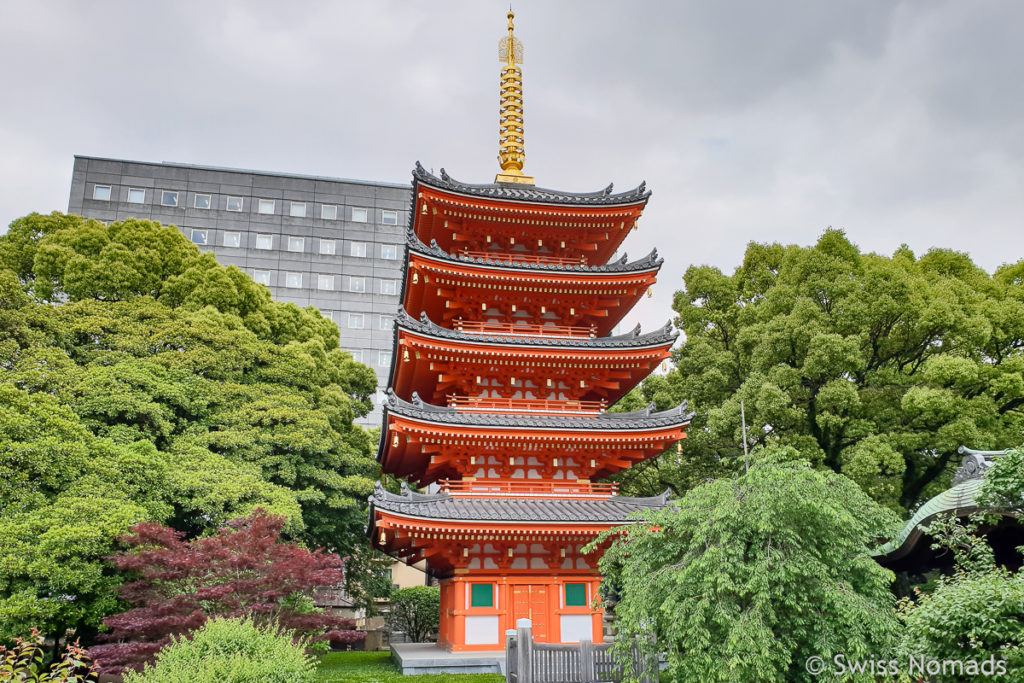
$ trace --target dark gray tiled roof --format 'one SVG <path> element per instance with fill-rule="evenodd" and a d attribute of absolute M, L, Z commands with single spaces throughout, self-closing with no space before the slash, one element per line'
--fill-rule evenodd
<path fill-rule="evenodd" d="M 429 246 L 423 243 L 411 228 L 407 232 L 407 244 L 409 249 L 414 252 L 456 263 L 473 264 L 483 264 L 508 267 L 519 270 L 532 270 L 603 274 L 608 273 L 640 272 L 660 268 L 664 260 L 658 257 L 657 249 L 652 250 L 648 255 L 636 261 L 630 262 L 625 254 L 619 259 L 600 266 L 592 266 L 581 264 L 550 264 L 528 263 L 492 258 L 481 258 L 469 257 L 457 254 L 450 254 L 439 247 L 436 240 L 432 240 Z"/>
<path fill-rule="evenodd" d="M 389 388 L 387 392 L 387 399 L 383 405 L 384 411 L 383 423 L 387 425 L 387 415 L 391 413 L 438 423 L 466 426 L 584 430 L 642 430 L 687 425 L 693 416 L 685 402 L 675 408 L 655 413 L 653 403 L 643 410 L 618 413 L 607 412 L 592 416 L 518 413 L 490 413 L 460 412 L 453 408 L 438 406 L 423 402 L 415 391 L 411 402 L 401 399 Z"/>
<path fill-rule="evenodd" d="M 439 178 L 426 171 L 417 160 L 413 175 L 415 182 L 460 194 L 484 198 L 508 200 L 517 200 L 525 202 L 574 205 L 625 205 L 646 202 L 651 193 L 646 189 L 646 183 L 642 182 L 637 188 L 621 193 L 613 194 L 611 184 L 602 190 L 589 193 L 573 193 L 541 188 L 531 185 L 516 183 L 470 184 L 459 182 L 449 176 L 442 167 Z"/>
<path fill-rule="evenodd" d="M 370 527 L 372 529 L 375 509 L 411 517 L 439 520 L 466 521 L 558 523 L 626 523 L 632 513 L 646 509 L 661 509 L 667 505 L 669 490 L 658 496 L 643 498 L 612 496 L 601 499 L 558 499 L 482 498 L 454 497 L 444 493 L 424 494 L 413 492 L 403 485 L 403 494 L 389 493 L 377 482 L 373 493 L 368 499 L 370 503 Z"/>
<path fill-rule="evenodd" d="M 636 349 L 673 343 L 678 336 L 670 323 L 652 332 L 641 334 L 639 324 L 630 333 L 594 338 L 536 337 L 469 334 L 442 327 L 432 322 L 424 311 L 418 321 L 400 307 L 396 321 L 396 340 L 398 329 L 404 329 L 438 338 L 452 339 L 462 342 L 475 342 L 519 346 L 569 347 L 582 348 L 615 348 Z"/>

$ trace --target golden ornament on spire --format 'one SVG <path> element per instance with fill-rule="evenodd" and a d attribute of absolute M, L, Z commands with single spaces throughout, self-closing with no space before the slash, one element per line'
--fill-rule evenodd
<path fill-rule="evenodd" d="M 525 161 L 522 80 L 521 70 L 517 65 L 523 63 L 523 47 L 521 42 L 514 37 L 514 14 L 510 9 L 508 13 L 508 36 L 499 42 L 499 60 L 505 63 L 501 72 L 499 159 L 501 170 L 495 178 L 495 182 L 507 182 L 534 185 L 534 178 L 521 173 Z"/>

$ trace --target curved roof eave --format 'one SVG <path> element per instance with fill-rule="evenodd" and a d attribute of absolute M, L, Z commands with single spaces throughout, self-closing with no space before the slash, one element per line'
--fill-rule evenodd
<path fill-rule="evenodd" d="M 512 201 L 526 203 L 571 206 L 624 206 L 646 203 L 652 193 L 646 189 L 646 181 L 630 191 L 613 194 L 611 184 L 599 191 L 586 193 L 574 193 L 548 189 L 529 185 L 500 183 L 490 184 L 471 184 L 458 181 L 449 176 L 442 167 L 439 177 L 427 172 L 418 160 L 412 173 L 414 181 L 440 190 L 473 198 Z"/>
<path fill-rule="evenodd" d="M 424 311 L 418 320 L 410 315 L 400 306 L 395 321 L 395 331 L 401 329 L 439 339 L 452 340 L 471 345 L 510 345 L 522 347 L 560 347 L 568 349 L 617 349 L 640 350 L 645 348 L 662 346 L 674 343 L 679 334 L 672 329 L 671 322 L 654 331 L 641 334 L 639 325 L 629 332 L 624 334 L 593 338 L 539 337 L 492 335 L 482 334 L 478 335 L 460 332 L 439 326 L 431 321 Z"/>

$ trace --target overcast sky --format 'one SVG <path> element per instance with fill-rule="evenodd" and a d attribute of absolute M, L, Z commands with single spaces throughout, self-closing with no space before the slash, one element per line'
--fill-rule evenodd
<path fill-rule="evenodd" d="M 543 186 L 580 192 L 613 183 L 622 191 L 646 180 L 654 194 L 639 228 L 624 245 L 632 257 L 658 247 L 666 261 L 653 299 L 645 299 L 633 316 L 648 328 L 666 320 L 672 294 L 689 264 L 713 264 L 731 273 L 751 240 L 811 244 L 827 226 L 841 227 L 864 250 L 889 254 L 905 242 L 919 255 L 935 245 L 965 251 L 989 271 L 1024 254 L 1024 2 L 967 2 L 548 2 L 515 0 L 517 35 L 525 44 L 526 169 Z M 496 43 L 505 33 L 506 2 L 428 2 L 61 2 L 0 0 L 0 225 L 31 211 L 66 210 L 74 154 L 178 162 L 407 183 L 415 160 L 467 182 L 491 182 L 496 171 L 499 66 Z"/>

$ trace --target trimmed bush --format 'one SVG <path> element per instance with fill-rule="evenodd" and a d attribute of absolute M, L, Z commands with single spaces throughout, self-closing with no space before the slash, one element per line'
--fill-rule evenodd
<path fill-rule="evenodd" d="M 393 591 L 390 598 L 390 609 L 386 619 L 391 629 L 404 632 L 409 642 L 424 642 L 439 629 L 440 592 L 438 587 L 418 586 Z"/>
<path fill-rule="evenodd" d="M 314 680 L 315 663 L 313 658 L 306 654 L 302 642 L 295 643 L 289 634 L 276 626 L 263 626 L 254 624 L 247 618 L 237 619 L 213 619 L 191 634 L 191 639 L 175 638 L 173 643 L 157 653 L 155 666 L 147 665 L 141 673 L 129 671 L 125 674 L 125 683 L 301 683 Z"/>

